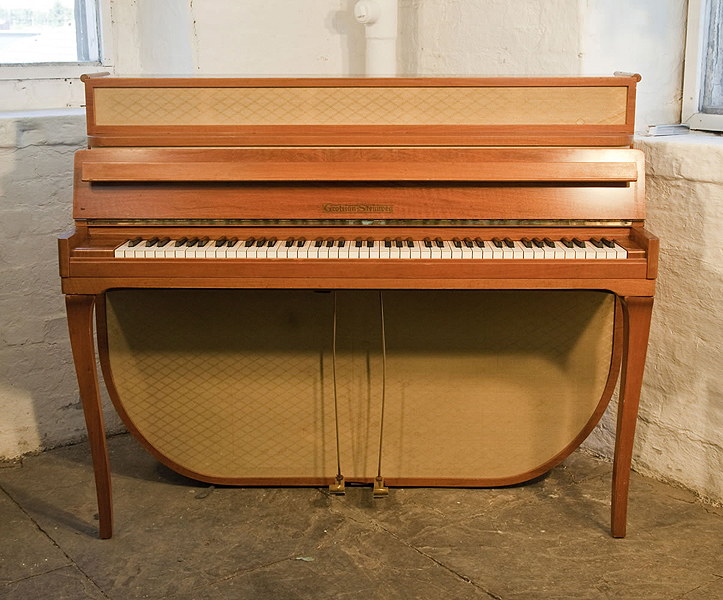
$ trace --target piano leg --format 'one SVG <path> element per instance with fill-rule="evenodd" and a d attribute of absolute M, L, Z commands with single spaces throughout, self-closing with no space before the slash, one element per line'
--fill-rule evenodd
<path fill-rule="evenodd" d="M 99 514 L 99 537 L 105 539 L 112 537 L 113 521 L 111 487 L 109 463 L 96 367 L 95 346 L 93 336 L 93 312 L 95 297 L 91 295 L 66 295 L 66 309 L 72 350 L 89 440 L 94 471 Z"/>
<path fill-rule="evenodd" d="M 612 535 L 617 538 L 625 537 L 628 493 L 632 453 L 647 347 L 653 302 L 653 297 L 625 297 L 622 302 L 624 327 L 623 346 L 623 358 L 620 395 L 617 419 L 617 426 L 612 484 L 611 519 Z"/>

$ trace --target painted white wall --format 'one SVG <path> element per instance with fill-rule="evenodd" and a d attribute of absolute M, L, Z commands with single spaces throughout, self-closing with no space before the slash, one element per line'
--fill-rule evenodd
<path fill-rule="evenodd" d="M 723 183 L 720 179 L 721 147 L 709 141 L 700 146 L 677 139 L 673 141 L 641 140 L 648 155 L 649 227 L 662 237 L 660 285 L 654 316 L 635 455 L 636 468 L 682 483 L 706 496 L 723 500 L 722 462 L 723 400 L 717 374 L 721 363 L 720 302 Z M 55 236 L 70 226 L 72 152 L 83 145 L 84 128 L 81 114 L 43 114 L 31 116 L 0 115 L 0 234 L 4 243 L 0 245 L 0 444 L 0 459 L 82 438 L 84 429 L 67 339 L 55 257 Z M 644 76 L 639 88 L 638 125 L 678 121 L 686 0 L 399 0 L 399 74 L 611 74 L 614 70 L 637 71 Z M 344 75 L 364 73 L 364 28 L 353 20 L 354 0 L 218 0 L 214 3 L 186 0 L 104 0 L 110 9 L 108 45 L 116 74 Z M 0 82 L 0 108 L 25 109 L 83 101 L 77 80 L 64 83 L 62 95 L 54 95 L 47 82 L 36 89 L 24 82 Z M 587 443 L 588 447 L 610 457 L 614 425 L 612 410 Z M 31 254 L 20 251 L 20 240 L 39 249 Z M 111 411 L 109 425 L 112 431 L 121 427 Z"/>

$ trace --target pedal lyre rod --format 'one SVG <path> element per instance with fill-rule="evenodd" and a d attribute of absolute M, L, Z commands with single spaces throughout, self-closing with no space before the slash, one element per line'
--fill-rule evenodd
<path fill-rule="evenodd" d="M 380 318 L 381 326 L 382 371 L 382 387 L 380 417 L 379 454 L 378 455 L 378 471 L 374 482 L 373 495 L 374 498 L 383 498 L 388 496 L 389 491 L 381 474 L 382 468 L 383 436 L 384 417 L 385 409 L 386 379 L 386 349 L 384 308 L 383 299 L 383 291 L 379 289 Z"/>
<path fill-rule="evenodd" d="M 336 446 L 337 472 L 334 483 L 329 485 L 329 492 L 333 494 L 340 495 L 345 494 L 345 482 L 341 470 L 339 427 L 336 366 L 336 350 L 337 328 L 337 292 L 333 291 L 333 324 L 332 347 L 332 368 L 333 388 L 334 404 L 335 424 Z"/>

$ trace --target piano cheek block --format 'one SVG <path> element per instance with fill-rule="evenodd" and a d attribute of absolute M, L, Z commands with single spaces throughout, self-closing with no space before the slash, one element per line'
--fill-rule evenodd
<path fill-rule="evenodd" d="M 637 75 L 595 78 L 412 79 L 235 79 L 111 78 L 84 75 L 90 148 L 75 154 L 73 211 L 76 229 L 59 240 L 59 261 L 74 360 L 90 441 L 102 538 L 113 535 L 110 471 L 95 363 L 96 341 L 109 394 L 129 430 L 163 463 L 189 477 L 220 484 L 329 486 L 331 493 L 343 493 L 345 482 L 372 484 L 374 497 L 385 497 L 394 486 L 498 486 L 534 479 L 562 460 L 584 440 L 604 412 L 620 371 L 623 375 L 612 482 L 611 527 L 614 537 L 625 536 L 629 472 L 657 270 L 658 239 L 645 229 L 644 156 L 631 148 Z M 355 424 L 359 412 L 370 412 L 363 432 Z M 494 105 L 494 127 L 485 121 Z"/>

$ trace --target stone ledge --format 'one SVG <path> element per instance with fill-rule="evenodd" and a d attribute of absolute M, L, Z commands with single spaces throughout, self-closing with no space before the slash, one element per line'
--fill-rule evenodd
<path fill-rule="evenodd" d="M 43 110 L 0 112 L 0 148 L 9 149 L 14 149 L 37 145 L 61 145 L 82 146 L 87 144 L 85 122 L 85 109 L 57 109 L 53 110 Z"/>
<path fill-rule="evenodd" d="M 723 135 L 697 132 L 682 135 L 657 137 L 647 136 L 636 136 L 634 146 L 644 151 L 646 155 L 646 172 L 648 176 L 719 184 L 723 184 Z"/>

